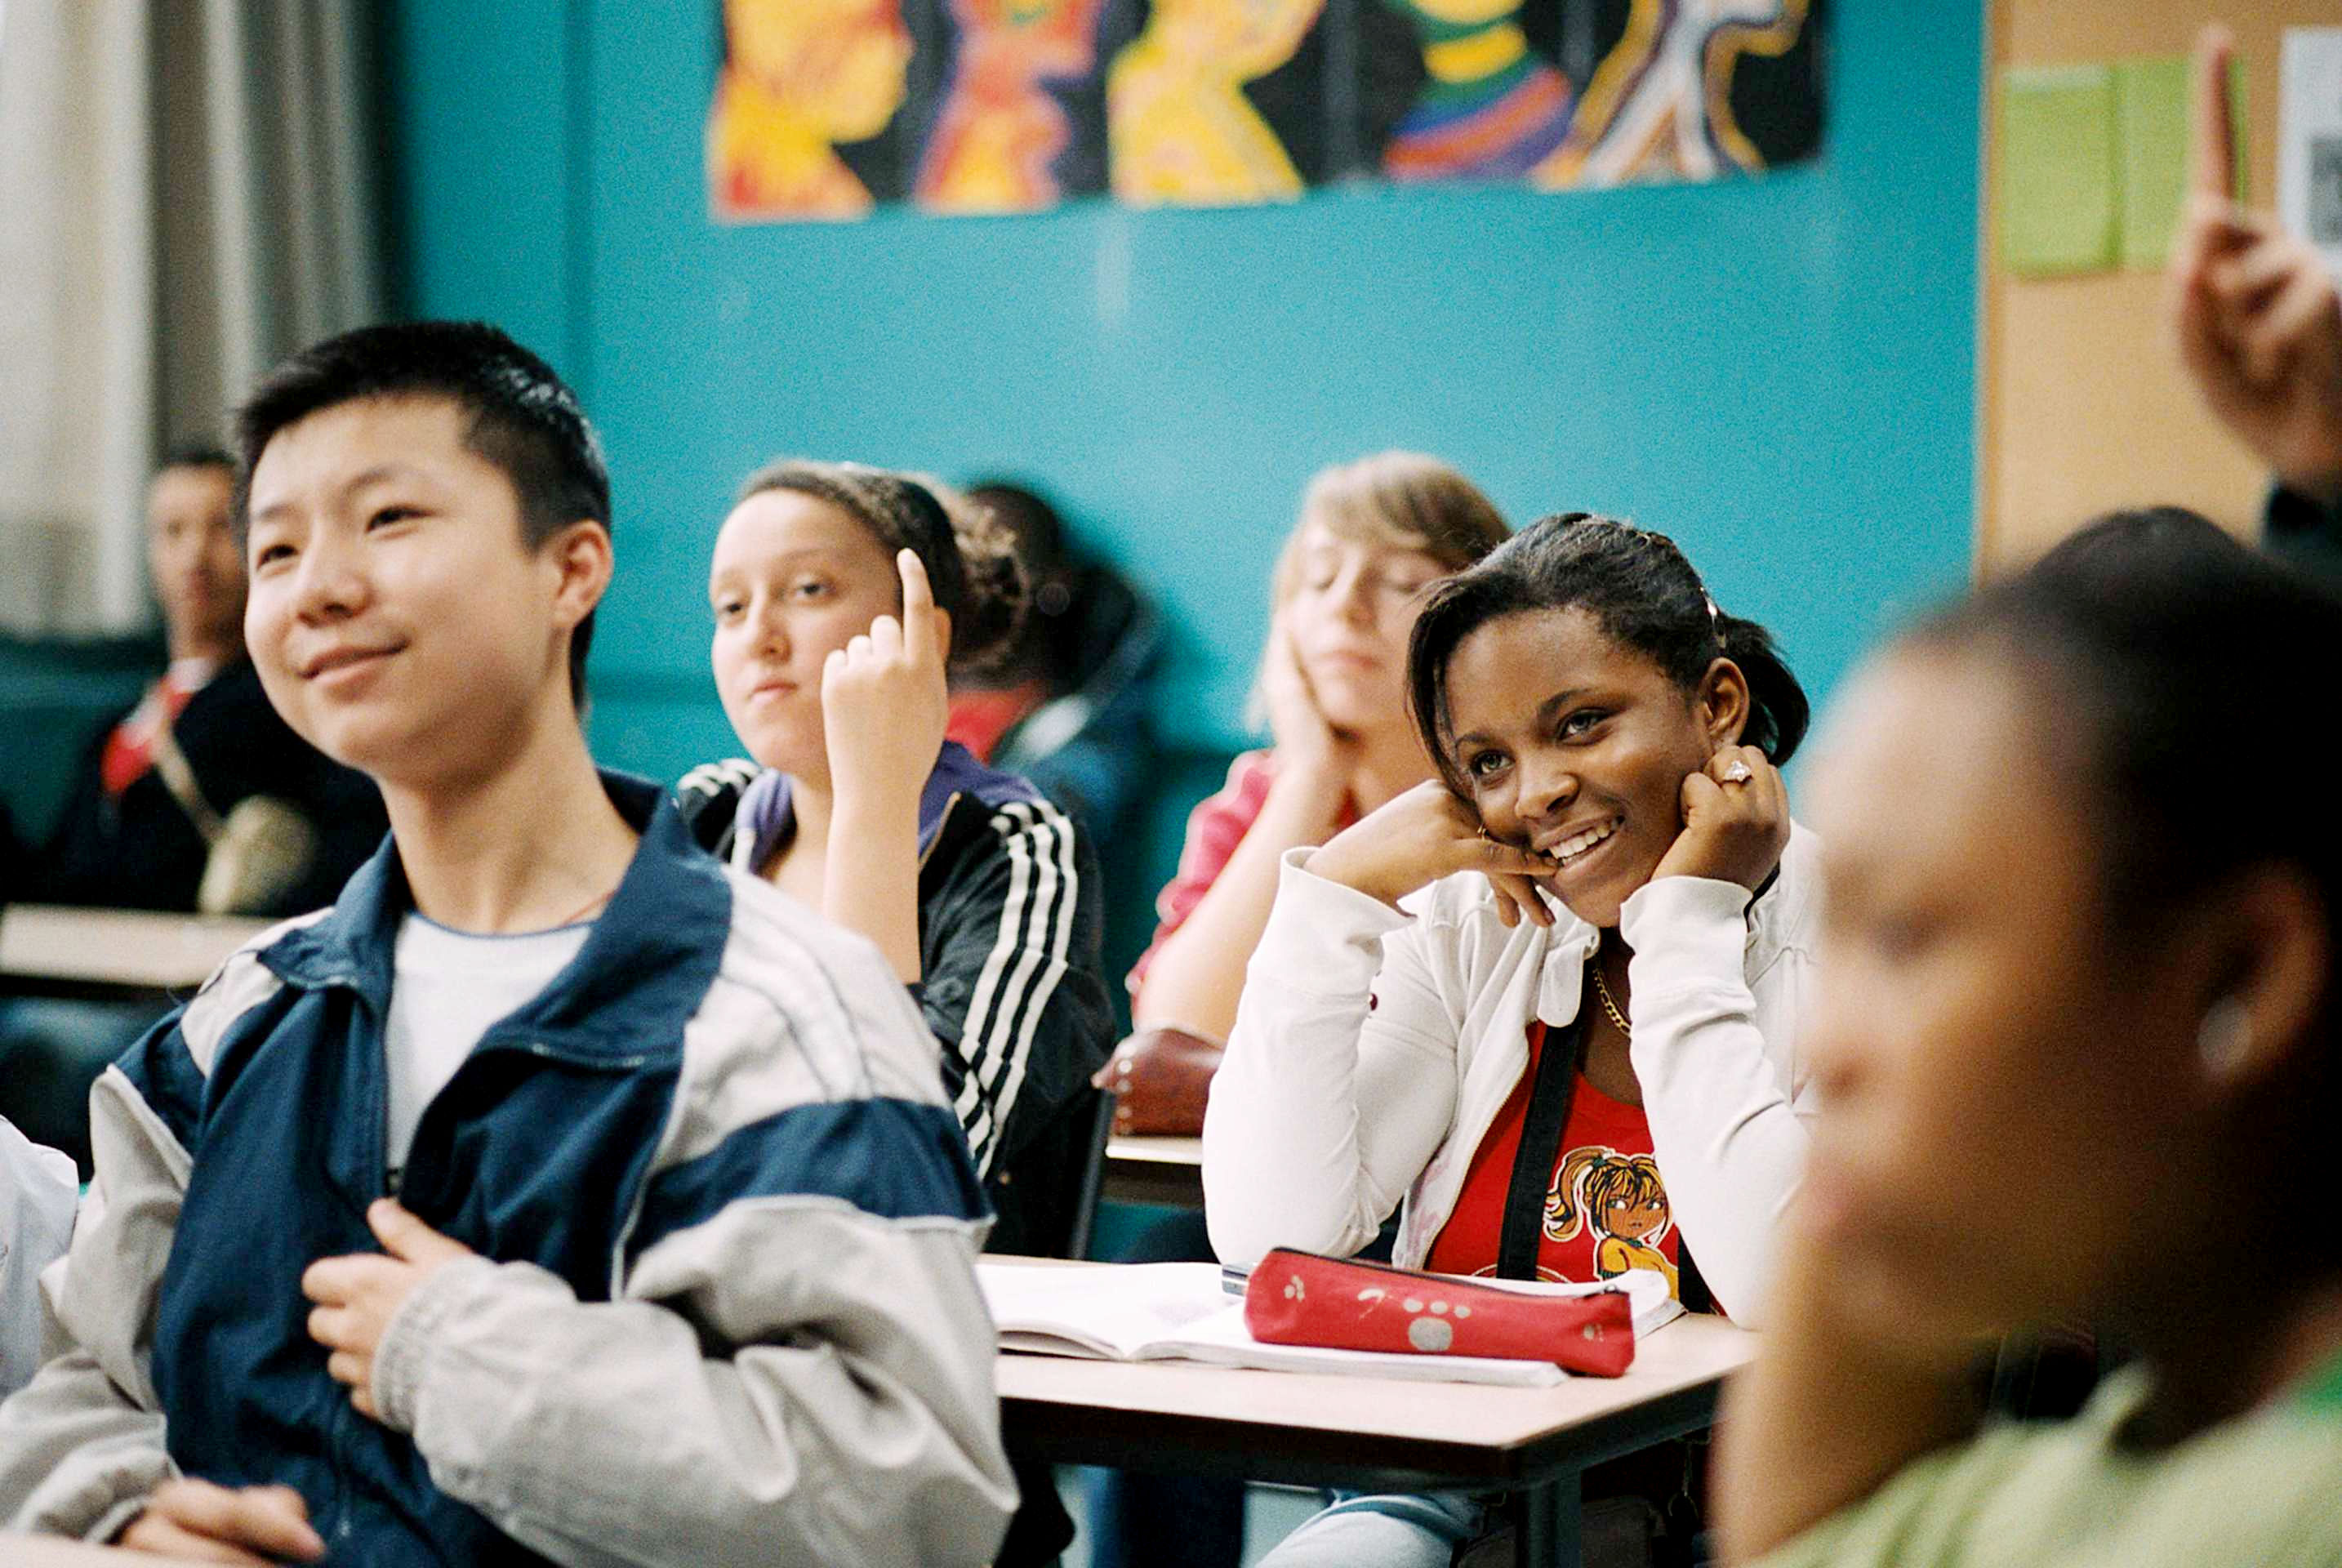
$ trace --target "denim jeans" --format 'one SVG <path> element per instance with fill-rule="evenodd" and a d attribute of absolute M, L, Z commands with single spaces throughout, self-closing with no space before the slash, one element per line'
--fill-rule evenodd
<path fill-rule="evenodd" d="M 1487 1510 L 1482 1498 L 1466 1493 L 1395 1494 L 1337 1493 L 1336 1503 L 1306 1522 L 1263 1558 L 1258 1568 L 1447 1568 L 1457 1547 L 1476 1538 L 1486 1526 Z"/>

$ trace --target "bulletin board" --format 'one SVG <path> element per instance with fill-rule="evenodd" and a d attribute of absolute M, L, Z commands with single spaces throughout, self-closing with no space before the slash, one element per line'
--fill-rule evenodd
<path fill-rule="evenodd" d="M 2191 506 L 2243 533 L 2256 526 L 2267 480 L 2259 464 L 2203 411 L 2177 359 L 2167 328 L 2162 273 L 2122 270 L 2057 278 L 2015 277 L 2002 260 L 2000 172 L 1994 145 L 2003 66 L 2082 64 L 2189 52 L 2203 22 L 2221 10 L 2215 0 L 1993 0 L 1983 175 L 1986 200 L 1980 335 L 1977 571 L 1987 575 L 2023 564 L 2089 517 L 2119 506 L 2167 501 Z M 2241 60 L 2251 205 L 2274 207 L 2281 34 L 2287 25 L 2332 25 L 2342 20 L 2337 0 L 2239 0 L 2225 8 Z"/>

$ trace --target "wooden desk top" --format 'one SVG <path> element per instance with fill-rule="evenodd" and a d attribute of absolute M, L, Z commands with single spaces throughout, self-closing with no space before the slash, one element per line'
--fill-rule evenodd
<path fill-rule="evenodd" d="M 1203 1207 L 1201 1141 L 1199 1137 L 1146 1136 L 1118 1136 L 1109 1139 L 1103 1177 L 1103 1195 L 1112 1202 L 1192 1209 Z"/>
<path fill-rule="evenodd" d="M 1057 1462 L 1110 1463 L 1316 1484 L 1514 1486 L 1706 1425 L 1723 1379 L 1755 1356 L 1756 1337 L 1715 1316 L 1688 1316 L 1646 1338 L 1628 1373 L 1618 1379 L 1572 1378 L 1556 1387 L 1526 1389 L 1230 1369 L 1176 1362 L 1128 1363 L 1011 1353 L 997 1358 L 996 1383 L 1010 1439 Z"/>
<path fill-rule="evenodd" d="M 12 978 L 153 991 L 198 987 L 230 954 L 274 923 L 262 920 L 19 904 L 0 911 L 0 980 Z"/>

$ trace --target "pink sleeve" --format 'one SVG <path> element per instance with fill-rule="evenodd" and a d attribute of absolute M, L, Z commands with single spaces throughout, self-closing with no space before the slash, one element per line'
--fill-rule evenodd
<path fill-rule="evenodd" d="M 1237 755 L 1222 789 L 1198 804 L 1188 818 L 1186 839 L 1177 871 L 1157 897 L 1158 925 L 1150 943 L 1126 976 L 1126 986 L 1135 1000 L 1154 957 L 1166 938 L 1183 924 L 1212 886 L 1263 808 L 1275 774 L 1273 753 L 1256 750 Z"/>

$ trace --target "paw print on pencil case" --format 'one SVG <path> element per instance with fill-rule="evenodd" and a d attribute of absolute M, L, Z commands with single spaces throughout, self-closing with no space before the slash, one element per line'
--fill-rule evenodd
<path fill-rule="evenodd" d="M 1455 1329 L 1449 1318 L 1451 1312 L 1455 1320 L 1469 1319 L 1472 1308 L 1460 1303 L 1453 1305 L 1442 1299 L 1408 1296 L 1397 1299 L 1397 1304 L 1408 1316 L 1406 1333 L 1409 1344 L 1418 1351 L 1434 1354 L 1448 1351 L 1454 1343 Z M 1356 1298 L 1371 1311 L 1394 1299 L 1380 1286 L 1369 1286 L 1359 1291 Z M 1289 1294 L 1296 1294 L 1300 1281 L 1296 1278 Z"/>

